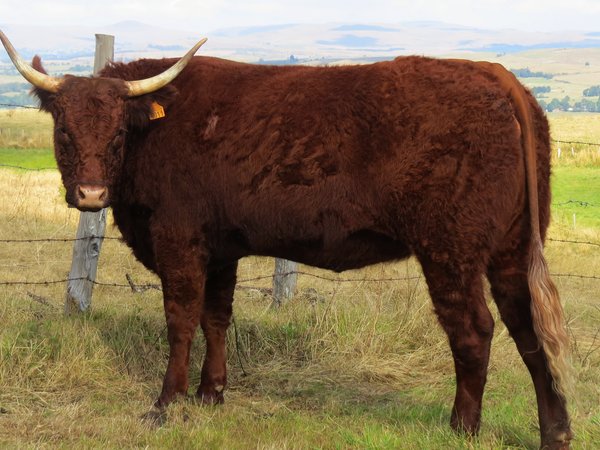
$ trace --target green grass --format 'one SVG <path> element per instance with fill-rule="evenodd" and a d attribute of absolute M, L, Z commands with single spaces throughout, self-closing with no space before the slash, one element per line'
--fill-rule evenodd
<path fill-rule="evenodd" d="M 255 288 L 235 290 L 235 325 L 228 332 L 229 385 L 223 407 L 202 407 L 187 399 L 169 406 L 166 423 L 157 429 L 141 419 L 160 391 L 168 350 L 160 291 L 135 294 L 126 288 L 96 287 L 91 314 L 67 319 L 62 312 L 64 284 L 1 286 L 0 295 L 0 448 L 13 448 L 352 449 L 536 449 L 539 441 L 534 391 L 531 380 L 491 300 L 489 305 L 496 322 L 480 435 L 473 439 L 453 433 L 448 425 L 454 393 L 454 369 L 446 338 L 437 323 L 423 280 L 406 282 L 332 282 L 300 275 L 298 297 L 277 313 L 269 308 L 270 299 Z M 595 449 L 600 441 L 600 342 L 597 280 L 556 277 L 573 338 L 578 400 L 570 402 L 575 435 L 574 449 Z M 0 235 L 3 239 L 75 236 L 77 211 L 65 208 L 58 171 L 32 172 L 0 169 Z M 557 160 L 553 178 L 553 221 L 549 237 L 600 242 L 600 208 L 562 203 L 572 199 L 600 205 L 599 167 L 588 157 Z M 36 243 L 0 244 L 0 280 L 62 280 L 69 271 L 72 249 L 70 243 Z M 597 247 L 549 241 L 546 253 L 552 273 L 600 276 L 600 262 Z M 131 274 L 136 283 L 157 282 L 156 277 L 143 269 L 123 244 L 112 240 L 103 244 L 97 280 L 125 283 L 124 273 Z M 600 141 L 595 115 L 550 115 L 553 131 L 563 139 Z M 51 150 L 0 149 L 0 162 L 36 168 L 54 166 Z M 342 277 L 379 279 L 421 274 L 415 260 L 376 266 Z M 244 258 L 240 263 L 239 280 L 273 273 L 271 258 Z M 191 356 L 190 393 L 198 386 L 204 349 L 203 339 L 197 335 Z M 243 283 L 251 287 L 268 288 L 270 281 Z M 303 267 L 304 271 L 335 278 L 331 273 Z M 319 292 L 319 299 L 303 294 L 309 287 Z M 39 127 L 48 127 L 47 116 L 41 116 Z M 31 295 L 45 297 L 47 304 L 38 303 Z M 572 213 L 577 214 L 577 227 L 572 226 Z M 109 225 L 109 236 L 119 233 Z"/>
<path fill-rule="evenodd" d="M 600 167 L 554 167 L 552 181 L 553 203 L 553 220 L 563 225 L 586 227 L 600 229 Z"/>
<path fill-rule="evenodd" d="M 452 361 L 444 338 L 429 308 L 423 285 L 409 303 L 399 290 L 389 299 L 389 287 L 371 288 L 332 296 L 312 307 L 301 300 L 280 312 L 266 311 L 268 300 L 256 292 L 238 291 L 236 295 L 237 344 L 233 328 L 229 333 L 229 382 L 225 406 L 208 408 L 183 400 L 169 407 L 166 424 L 158 429 L 140 420 L 159 391 L 166 364 L 167 347 L 159 293 L 135 294 L 103 288 L 97 290 L 94 311 L 85 317 L 65 318 L 60 309 L 60 294 L 48 287 L 51 307 L 34 303 L 22 293 L 0 293 L 0 315 L 5 325 L 0 332 L 0 405 L 6 412 L 0 416 L 0 444 L 7 447 L 70 448 L 77 447 L 140 448 L 317 449 L 471 449 L 538 448 L 533 386 L 503 326 L 499 322 L 494 340 L 480 436 L 470 439 L 452 433 L 448 424 L 454 389 Z M 578 390 L 583 397 L 573 420 L 577 435 L 576 448 L 593 448 L 600 435 L 597 413 L 598 356 L 591 355 L 588 369 L 576 362 L 583 379 Z M 197 338 L 192 353 L 190 394 L 198 383 L 204 344 Z M 288 333 L 289 324 L 302 324 L 303 333 Z M 398 324 L 401 315 L 414 322 L 412 329 Z M 368 347 L 369 328 L 380 344 Z M 341 325 L 348 321 L 356 325 L 352 331 Z M 406 370 L 388 370 L 390 362 Z M 244 372 L 235 352 L 242 354 Z M 376 318 L 377 307 L 386 312 Z M 382 352 L 381 343 L 390 348 Z"/>
<path fill-rule="evenodd" d="M 23 167 L 29 169 L 40 169 L 55 168 L 57 167 L 53 151 L 50 149 L 4 149 L 0 148 L 0 164 L 6 166 Z"/>

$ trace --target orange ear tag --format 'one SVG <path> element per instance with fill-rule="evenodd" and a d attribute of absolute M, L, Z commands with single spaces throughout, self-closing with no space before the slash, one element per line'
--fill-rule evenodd
<path fill-rule="evenodd" d="M 163 106 L 156 102 L 152 102 L 151 107 L 151 112 L 150 117 L 149 115 L 150 120 L 155 120 L 163 118 L 166 116 Z"/>

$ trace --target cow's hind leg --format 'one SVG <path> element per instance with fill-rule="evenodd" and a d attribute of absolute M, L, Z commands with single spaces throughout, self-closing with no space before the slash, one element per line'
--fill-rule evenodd
<path fill-rule="evenodd" d="M 538 342 L 533 326 L 530 306 L 531 300 L 527 279 L 528 263 L 527 245 L 523 245 L 519 248 L 515 248 L 497 255 L 493 258 L 488 271 L 488 278 L 490 282 L 493 296 L 498 306 L 503 321 L 506 325 L 531 375 L 535 388 L 537 398 L 539 422 L 543 449 L 564 449 L 569 448 L 569 442 L 572 437 L 569 423 L 569 419 L 564 399 L 556 393 L 552 387 L 552 377 L 548 368 L 544 352 Z"/>
<path fill-rule="evenodd" d="M 451 425 L 455 430 L 473 434 L 478 432 L 480 424 L 482 399 L 486 379 L 490 348 L 494 325 L 493 319 L 488 309 L 484 298 L 482 286 L 482 273 L 475 264 L 453 264 L 449 262 L 436 262 L 428 257 L 419 257 L 421 262 L 437 316 L 448 337 L 454 360 L 457 386 L 455 400 L 451 415 Z"/>
<path fill-rule="evenodd" d="M 226 333 L 232 313 L 232 305 L 236 279 L 237 262 L 225 266 L 213 269 L 209 267 L 209 273 L 206 286 L 206 296 L 201 320 L 201 324 L 206 340 L 206 353 L 201 375 L 201 382 L 197 392 L 197 396 L 203 404 L 219 404 L 224 402 L 223 391 L 227 383 L 226 364 Z"/>

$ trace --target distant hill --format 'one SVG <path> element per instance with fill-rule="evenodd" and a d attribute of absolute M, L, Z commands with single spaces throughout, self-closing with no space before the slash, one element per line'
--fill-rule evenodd
<path fill-rule="evenodd" d="M 213 30 L 175 30 L 157 27 L 135 21 L 127 21 L 100 27 L 91 28 L 83 26 L 61 27 L 20 26 L 0 23 L 0 27 L 24 57 L 30 60 L 36 53 L 41 56 L 45 66 L 51 74 L 72 73 L 78 75 L 89 75 L 92 69 L 96 32 L 115 35 L 115 60 L 126 61 L 139 58 L 179 57 L 202 37 L 208 37 L 208 41 L 198 54 L 249 62 L 268 64 L 300 64 L 323 65 L 373 62 L 410 54 L 459 57 L 468 59 L 496 61 L 519 74 L 524 84 L 535 90 L 541 102 L 549 104 L 555 99 L 565 106 L 583 100 L 583 90 L 597 84 L 600 77 L 600 32 L 571 31 L 542 33 L 513 30 L 490 30 L 438 22 L 410 22 L 386 24 L 377 23 L 279 24 L 256 27 L 244 27 Z M 21 86 L 22 81 L 2 48 L 0 52 L 0 85 Z M 12 90 L 3 88 L 0 93 L 0 103 L 29 102 L 26 88 Z M 600 109 L 600 101 L 594 98 L 595 108 Z M 545 76 L 532 76 L 539 72 Z"/>
<path fill-rule="evenodd" d="M 38 53 L 46 60 L 65 60 L 92 56 L 94 49 L 94 33 L 112 34 L 116 36 L 116 57 L 122 59 L 177 55 L 202 37 L 208 37 L 209 41 L 202 51 L 208 54 L 251 62 L 287 59 L 291 54 L 300 59 L 318 59 L 322 58 L 345 59 L 389 57 L 401 54 L 422 54 L 435 55 L 455 53 L 469 54 L 481 52 L 511 53 L 537 49 L 558 48 L 600 48 L 600 33 L 573 31 L 542 33 L 513 30 L 488 30 L 438 22 L 411 22 L 391 24 L 339 23 L 321 24 L 281 24 L 258 27 L 235 28 L 215 30 L 174 30 L 157 27 L 134 21 L 127 21 L 100 27 L 90 28 L 85 26 L 59 27 L 20 26 L 0 23 L 0 27 L 23 55 L 29 58 Z M 6 61 L 6 54 L 0 50 L 0 61 Z"/>

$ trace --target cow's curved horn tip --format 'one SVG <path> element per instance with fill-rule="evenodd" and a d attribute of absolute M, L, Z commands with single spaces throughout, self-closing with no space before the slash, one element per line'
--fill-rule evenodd
<path fill-rule="evenodd" d="M 196 50 L 197 50 L 208 41 L 208 38 L 204 37 L 197 42 L 193 48 Z"/>

